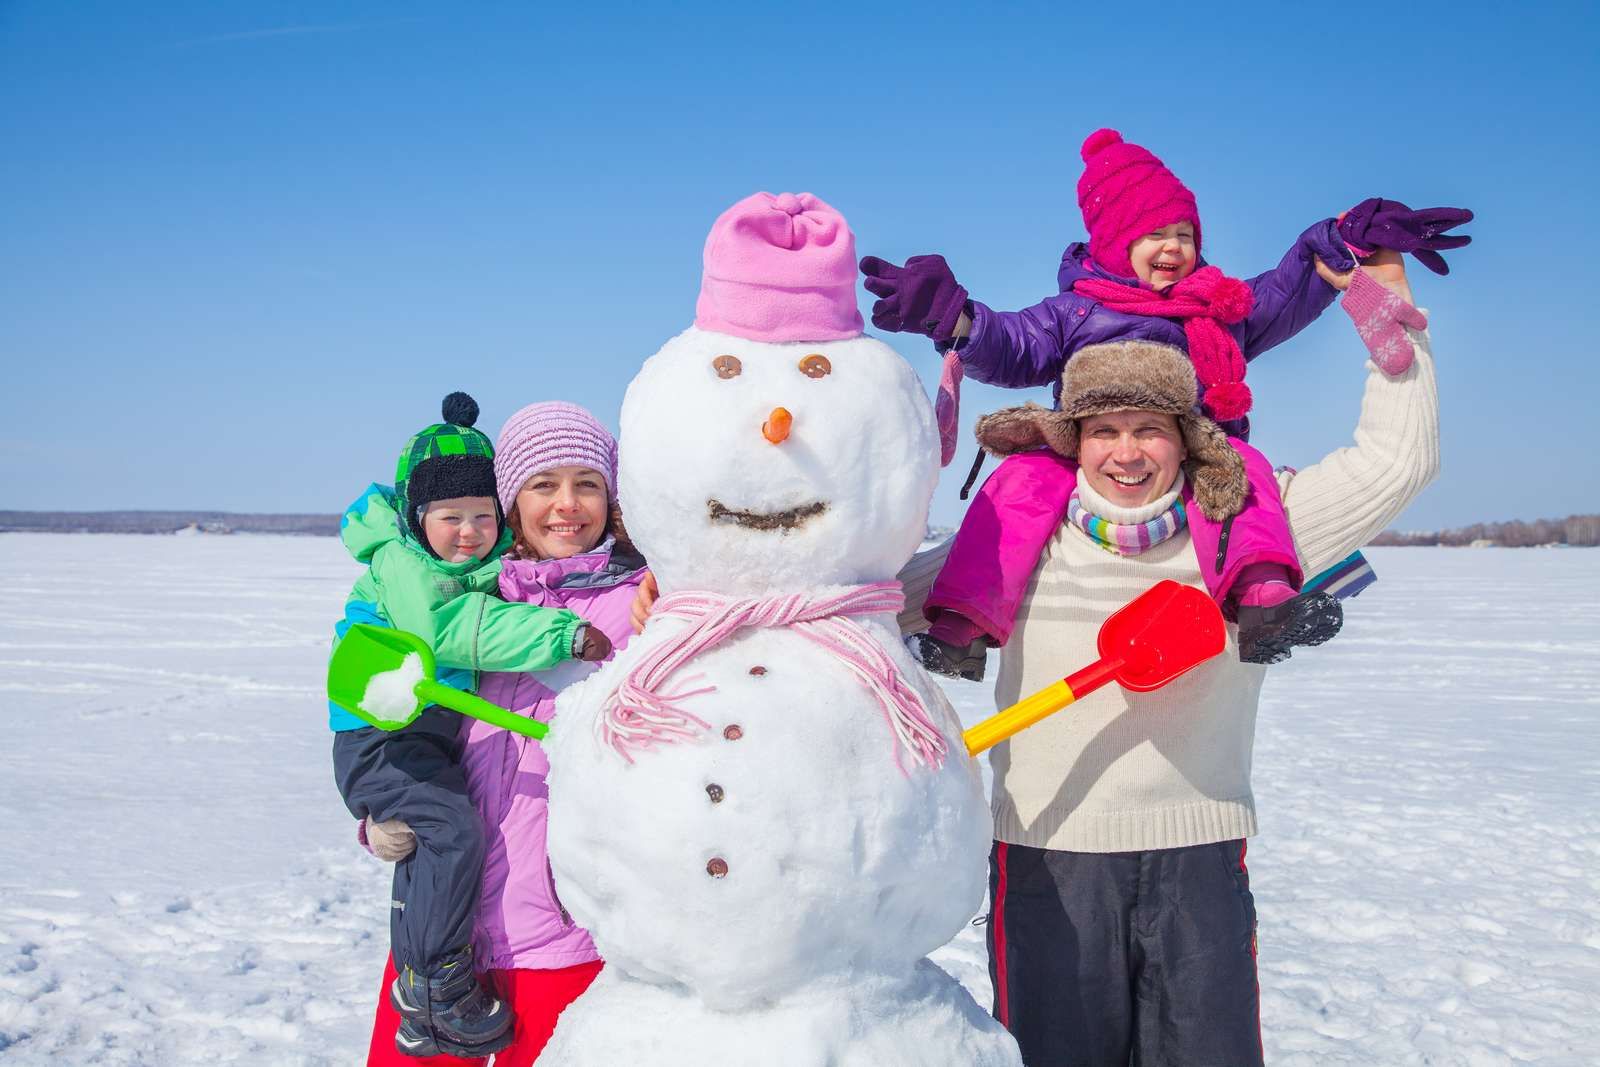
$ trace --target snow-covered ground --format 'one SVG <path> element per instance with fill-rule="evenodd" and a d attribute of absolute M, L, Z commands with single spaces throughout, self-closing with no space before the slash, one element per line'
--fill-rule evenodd
<path fill-rule="evenodd" d="M 386 868 L 360 851 L 331 781 L 321 683 L 330 626 L 357 571 L 332 538 L 0 536 L 0 1063 L 9 1064 L 359 1064 L 386 948 Z M 1263 828 L 1248 857 L 1259 909 L 1266 1057 L 1271 1064 L 1597 1064 L 1600 1051 L 1600 551 L 1377 549 L 1380 583 L 1351 604 L 1344 635 L 1272 672 L 1261 711 L 1255 780 Z M 969 928 L 935 958 L 989 1003 L 981 928 Z M 988 711 L 988 688 L 956 683 L 946 687 L 969 722 Z"/>

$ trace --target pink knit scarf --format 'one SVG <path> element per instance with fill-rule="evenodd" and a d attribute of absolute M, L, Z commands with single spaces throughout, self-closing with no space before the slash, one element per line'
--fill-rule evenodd
<path fill-rule="evenodd" d="M 899 582 L 883 582 L 850 588 L 833 596 L 817 597 L 804 594 L 738 599 L 705 592 L 674 593 L 656 601 L 651 616 L 673 616 L 691 621 L 685 631 L 646 652 L 607 699 L 596 725 L 597 738 L 632 763 L 632 753 L 698 736 L 711 725 L 683 708 L 686 699 L 716 690 L 702 675 L 689 676 L 672 692 L 662 686 L 679 668 L 746 628 L 787 626 L 835 655 L 876 698 L 895 737 L 895 763 L 905 772 L 901 749 L 915 762 L 933 768 L 941 767 L 948 748 L 919 698 L 876 638 L 849 616 L 899 612 L 905 605 Z"/>
<path fill-rule="evenodd" d="M 1226 276 L 1215 266 L 1205 266 L 1162 292 L 1097 278 L 1080 278 L 1072 288 L 1111 309 L 1125 314 L 1182 319 L 1191 359 L 1204 392 L 1203 406 L 1211 417 L 1222 422 L 1239 419 L 1251 409 L 1252 395 L 1244 380 L 1247 365 L 1237 341 L 1223 325 L 1240 322 L 1252 311 L 1253 293 L 1246 282 Z"/>

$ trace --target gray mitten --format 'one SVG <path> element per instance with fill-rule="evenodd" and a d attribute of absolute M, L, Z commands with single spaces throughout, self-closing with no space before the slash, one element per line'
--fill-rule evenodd
<path fill-rule="evenodd" d="M 369 850 L 378 858 L 387 862 L 397 862 L 409 856 L 416 848 L 415 834 L 405 821 L 398 819 L 377 822 L 369 814 L 364 823 L 364 837 Z"/>

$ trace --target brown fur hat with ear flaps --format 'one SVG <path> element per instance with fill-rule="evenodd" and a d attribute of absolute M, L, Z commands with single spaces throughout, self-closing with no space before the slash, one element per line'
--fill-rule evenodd
<path fill-rule="evenodd" d="M 999 457 L 1046 447 L 1069 459 L 1077 459 L 1079 440 L 1078 420 L 1093 415 L 1126 410 L 1156 411 L 1176 415 L 1188 455 L 1183 466 L 1199 507 L 1211 521 L 1221 521 L 1241 511 L 1248 490 L 1243 461 L 1217 423 L 1199 412 L 1197 380 L 1191 362 L 1179 348 L 1154 342 L 1134 341 L 1085 346 L 1067 361 L 1058 411 L 1030 403 L 979 418 L 975 432 L 981 447 Z"/>

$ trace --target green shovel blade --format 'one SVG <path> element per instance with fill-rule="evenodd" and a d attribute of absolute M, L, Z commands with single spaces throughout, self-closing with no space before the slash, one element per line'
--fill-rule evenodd
<path fill-rule="evenodd" d="M 405 631 L 359 623 L 349 627 L 330 659 L 327 681 L 328 697 L 333 703 L 375 727 L 388 731 L 398 730 L 413 722 L 428 704 L 436 704 L 488 722 L 499 727 L 537 739 L 547 736 L 548 728 L 544 723 L 518 715 L 480 698 L 437 682 L 435 660 L 424 640 Z M 412 689 L 413 704 L 407 712 L 398 717 L 390 717 L 398 709 L 392 706 L 373 711 L 365 706 L 374 677 L 403 670 L 408 655 L 416 654 L 421 667 L 421 676 Z"/>

